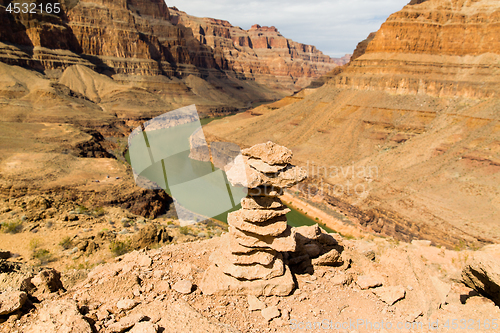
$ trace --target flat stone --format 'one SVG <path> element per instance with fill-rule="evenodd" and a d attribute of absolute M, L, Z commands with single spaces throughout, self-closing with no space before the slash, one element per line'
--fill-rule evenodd
<path fill-rule="evenodd" d="M 268 265 L 272 263 L 277 255 L 276 251 L 268 249 L 264 250 L 249 248 L 244 248 L 244 250 L 250 250 L 246 253 L 234 254 L 230 249 L 230 244 L 228 234 L 224 234 L 224 235 L 220 237 L 221 244 L 219 248 L 215 251 L 214 251 L 210 257 L 211 262 L 217 255 L 217 253 L 222 253 L 222 251 L 230 251 L 226 255 L 230 263 L 235 264 L 246 265 L 255 264 Z"/>
<path fill-rule="evenodd" d="M 279 252 L 294 252 L 296 249 L 295 233 L 291 233 L 291 228 L 288 226 L 284 233 L 278 237 L 268 236 L 261 236 L 253 234 L 249 234 L 234 227 L 229 226 L 229 234 L 231 235 L 230 242 L 235 241 L 239 244 L 246 247 L 257 248 L 268 248 L 273 249 Z"/>
<path fill-rule="evenodd" d="M 251 210 L 241 209 L 237 211 L 228 214 L 228 220 L 232 218 L 240 218 L 246 221 L 253 223 L 261 223 L 266 222 L 274 218 L 286 215 L 291 210 L 287 208 L 283 209 L 273 210 Z"/>
<path fill-rule="evenodd" d="M 136 301 L 131 299 L 126 298 L 128 299 L 125 299 L 118 301 L 116 305 L 118 309 L 126 311 L 131 309 L 140 303 Z"/>
<path fill-rule="evenodd" d="M 240 186 L 250 188 L 255 188 L 266 183 L 262 176 L 264 175 L 252 168 L 247 164 L 242 155 L 238 155 L 233 162 L 225 166 L 224 170 L 226 174 L 228 181 L 234 186 Z"/>
<path fill-rule="evenodd" d="M 7 315 L 12 313 L 20 309 L 24 304 L 28 298 L 26 293 L 21 291 L 13 291 L 11 292 L 5 292 L 0 295 L 0 315 Z"/>
<path fill-rule="evenodd" d="M 172 286 L 172 289 L 176 290 L 178 292 L 183 294 L 187 294 L 191 293 L 192 289 L 193 286 L 191 281 L 187 280 L 181 280 L 177 282 Z"/>
<path fill-rule="evenodd" d="M 228 224 L 235 227 L 240 230 L 251 233 L 263 236 L 279 236 L 288 228 L 286 216 L 279 216 L 268 221 L 263 223 L 256 224 L 248 222 L 242 219 L 240 214 L 235 214 L 229 213 L 227 218 Z"/>
<path fill-rule="evenodd" d="M 328 252 L 322 255 L 317 258 L 312 259 L 311 262 L 313 265 L 320 266 L 330 266 L 342 264 L 343 261 L 340 254 L 336 249 L 333 249 Z"/>
<path fill-rule="evenodd" d="M 265 320 L 269 322 L 270 321 L 275 318 L 279 317 L 281 314 L 279 309 L 275 306 L 271 306 L 261 310 L 261 313 Z"/>
<path fill-rule="evenodd" d="M 199 286 L 204 295 L 236 295 L 249 294 L 257 296 L 269 296 L 273 295 L 278 296 L 286 296 L 290 294 L 295 287 L 295 284 L 290 270 L 285 266 L 285 273 L 281 276 L 266 280 L 248 280 L 242 281 L 237 279 L 222 272 L 222 270 L 215 265 L 211 265 L 205 272 L 201 282 Z"/>
<path fill-rule="evenodd" d="M 249 188 L 247 194 L 252 197 L 259 197 L 264 196 L 271 197 L 275 197 L 283 195 L 284 191 L 282 188 L 280 188 L 269 186 L 258 186 L 260 187 L 253 188 Z"/>
<path fill-rule="evenodd" d="M 248 188 L 256 188 L 260 186 L 269 186 L 281 188 L 285 188 L 293 186 L 307 177 L 307 171 L 301 167 L 289 165 L 285 168 L 273 174 L 267 174 L 261 173 L 248 165 L 248 164 L 240 155 L 234 160 L 235 161 L 224 168 L 228 181 L 234 186 L 240 186 Z"/>
<path fill-rule="evenodd" d="M 284 206 L 280 199 L 276 197 L 256 196 L 250 196 L 242 199 L 241 202 L 242 208 L 250 210 L 253 209 L 275 209 L 284 207 Z"/>
<path fill-rule="evenodd" d="M 247 295 L 248 307 L 249 310 L 252 311 L 261 310 L 265 308 L 267 308 L 266 307 L 265 303 L 259 300 L 256 296 L 252 295 Z"/>
<path fill-rule="evenodd" d="M 351 284 L 353 280 L 352 276 L 351 274 L 339 273 L 341 274 L 336 274 L 334 277 L 329 280 L 329 284 L 333 285 L 334 286 L 346 286 Z"/>
<path fill-rule="evenodd" d="M 372 289 L 372 292 L 380 298 L 381 300 L 389 305 L 392 305 L 398 301 L 404 298 L 406 293 L 405 288 L 402 286 L 388 286 L 386 287 L 381 287 Z"/>
<path fill-rule="evenodd" d="M 382 281 L 370 276 L 365 275 L 363 276 L 359 276 L 356 282 L 360 288 L 364 290 L 366 289 L 378 287 L 383 285 Z"/>
<path fill-rule="evenodd" d="M 260 144 L 255 145 L 247 149 L 243 149 L 242 152 L 243 155 L 259 159 L 270 165 L 281 164 L 286 164 L 291 162 L 292 156 L 292 152 L 287 148 L 283 146 L 278 145 L 270 141 Z"/>
<path fill-rule="evenodd" d="M 276 173 L 283 169 L 288 165 L 286 164 L 281 164 L 271 165 L 259 159 L 252 158 L 248 158 L 247 163 L 253 168 L 260 172 L 268 174 L 271 173 Z"/>
<path fill-rule="evenodd" d="M 233 255 L 232 263 L 235 264 L 246 265 L 255 264 L 268 265 L 273 262 L 276 256 L 277 252 L 273 250 L 268 252 L 269 251 L 256 250 L 244 255 Z"/>
<path fill-rule="evenodd" d="M 272 175 L 262 174 L 262 185 L 267 186 L 271 186 L 281 188 L 288 188 L 293 186 L 307 178 L 307 171 L 303 168 L 297 166 L 289 165 L 284 169 Z"/>
<path fill-rule="evenodd" d="M 218 258 L 214 258 L 214 262 L 223 272 L 232 276 L 238 279 L 249 280 L 265 280 L 280 276 L 284 274 L 284 265 L 281 256 L 276 257 L 273 262 L 268 265 L 255 264 L 249 265 L 236 265 L 229 262 L 224 253 L 221 253 Z"/>

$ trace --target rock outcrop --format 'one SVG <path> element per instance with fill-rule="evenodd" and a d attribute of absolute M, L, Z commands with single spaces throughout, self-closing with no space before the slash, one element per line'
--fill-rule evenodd
<path fill-rule="evenodd" d="M 471 253 L 462 272 L 462 279 L 466 285 L 494 301 L 496 305 L 500 306 L 500 245 L 490 245 L 477 252 Z"/>
<path fill-rule="evenodd" d="M 235 186 L 248 187 L 248 196 L 241 200 L 242 209 L 228 214 L 229 232 L 222 237 L 223 244 L 219 251 L 214 252 L 211 258 L 214 263 L 206 272 L 200 287 L 205 294 L 233 294 L 246 293 L 256 295 L 287 295 L 294 289 L 294 282 L 289 269 L 284 263 L 282 253 L 295 251 L 297 245 L 294 232 L 287 224 L 286 213 L 290 211 L 278 198 L 284 188 L 290 187 L 303 180 L 307 176 L 304 170 L 290 165 L 292 154 L 287 148 L 268 142 L 244 150 L 226 169 L 228 180 Z"/>

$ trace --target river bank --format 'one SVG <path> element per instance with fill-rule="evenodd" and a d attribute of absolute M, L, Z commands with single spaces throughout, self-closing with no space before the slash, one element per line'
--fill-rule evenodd
<path fill-rule="evenodd" d="M 324 225 L 328 228 L 346 237 L 362 238 L 369 235 L 368 233 L 364 232 L 358 228 L 354 226 L 348 225 L 342 221 L 317 208 L 302 200 L 290 194 L 285 192 L 281 198 L 283 202 L 305 214 L 306 213 L 312 219 L 318 218 L 318 222 L 320 226 Z"/>

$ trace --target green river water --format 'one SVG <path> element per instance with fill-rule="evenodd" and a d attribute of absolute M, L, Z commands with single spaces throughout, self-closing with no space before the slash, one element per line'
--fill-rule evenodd
<path fill-rule="evenodd" d="M 153 153 L 162 153 L 163 150 L 175 150 L 176 154 L 169 153 L 170 157 L 164 159 L 151 165 L 140 172 L 142 176 L 159 184 L 165 191 L 171 195 L 171 185 L 180 184 L 192 179 L 196 179 L 205 178 L 217 170 L 211 162 L 203 162 L 192 160 L 187 157 L 189 153 L 189 144 L 184 139 L 192 133 L 193 129 L 191 124 L 186 124 L 164 131 L 156 131 L 149 133 L 144 147 L 134 147 L 136 156 L 146 154 L 143 158 L 144 163 L 149 164 L 147 154 L 147 150 L 153 151 Z M 244 194 L 238 192 L 242 190 L 229 186 L 230 188 L 223 187 L 219 188 L 211 184 L 209 193 L 182 186 L 182 191 L 177 190 L 177 199 L 180 195 L 183 202 L 188 203 L 185 207 L 194 211 L 210 212 L 210 206 L 217 205 L 217 198 L 222 198 L 219 196 L 227 196 L 227 189 L 233 196 L 233 204 L 231 209 L 223 213 L 216 215 L 207 213 L 201 215 L 212 216 L 216 219 L 227 223 L 227 213 L 241 208 L 240 204 L 235 205 Z M 287 215 L 288 224 L 294 227 L 317 224 L 319 221 L 289 206 L 291 210 Z M 201 119 L 202 126 L 221 117 Z M 159 140 L 154 137 L 161 136 L 161 142 L 168 142 L 168 145 L 149 144 Z M 321 224 L 319 225 L 328 232 L 335 232 Z M 130 164 L 129 152 L 124 155 Z M 189 207 L 190 203 L 194 203 L 194 207 Z M 137 139 L 143 138 L 141 134 Z M 140 148 L 140 153 L 136 150 Z M 146 149 L 146 153 L 142 150 Z"/>

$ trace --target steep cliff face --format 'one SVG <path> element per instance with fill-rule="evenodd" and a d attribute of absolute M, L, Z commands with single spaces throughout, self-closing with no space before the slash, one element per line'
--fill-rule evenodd
<path fill-rule="evenodd" d="M 441 97 L 451 97 L 456 96 L 478 98 L 495 96 L 499 92 L 500 52 L 500 8 L 496 0 L 434 0 L 408 5 L 402 10 L 390 16 L 366 47 L 364 55 L 358 58 L 340 75 L 334 79 L 336 87 L 354 87 L 369 90 L 380 90 L 396 93 L 419 95 L 423 94 Z"/>
<path fill-rule="evenodd" d="M 216 61 L 219 67 L 243 73 L 246 77 L 253 77 L 259 82 L 274 86 L 281 84 L 293 91 L 305 86 L 314 78 L 326 73 L 341 63 L 345 62 L 345 58 L 339 59 L 333 59 L 319 51 L 316 47 L 295 42 L 282 36 L 275 27 L 262 27 L 256 24 L 247 30 L 232 26 L 228 21 L 194 17 L 181 11 L 171 8 L 172 22 L 178 25 L 190 27 L 196 39 L 201 43 L 214 49 Z"/>
<path fill-rule="evenodd" d="M 27 14 L 8 13 L 5 7 L 10 1 L 0 0 L 0 41 L 9 44 L 0 46 L 0 60 L 7 63 L 33 67 L 40 69 L 64 69 L 74 64 L 84 65 L 108 74 L 127 74 L 153 76 L 160 75 L 183 77 L 193 75 L 206 78 L 212 75 L 217 77 L 234 76 L 252 80 L 269 85 L 272 89 L 280 94 L 293 92 L 307 85 L 310 80 L 327 72 L 336 66 L 335 61 L 319 51 L 313 46 L 297 43 L 285 38 L 274 28 L 255 26 L 247 32 L 221 20 L 197 18 L 167 7 L 163 0 L 81 0 L 77 1 L 63 0 L 61 14 L 51 15 L 45 13 Z M 345 59 L 336 61 L 342 63 Z"/>
<path fill-rule="evenodd" d="M 269 140 L 290 147 L 302 166 L 308 167 L 310 177 L 308 186 L 302 189 L 305 196 L 314 201 L 323 201 L 365 227 L 406 241 L 421 238 L 452 247 L 465 243 L 474 244 L 500 241 L 500 230 L 496 224 L 500 211 L 500 125 L 500 48 L 492 36 L 499 36 L 500 6 L 497 0 L 428 0 L 406 6 L 403 10 L 390 16 L 377 33 L 360 45 L 352 62 L 320 88 L 304 90 L 290 98 L 252 111 L 252 115 L 237 115 L 227 124 L 215 122 L 204 131 L 246 145 Z"/>

